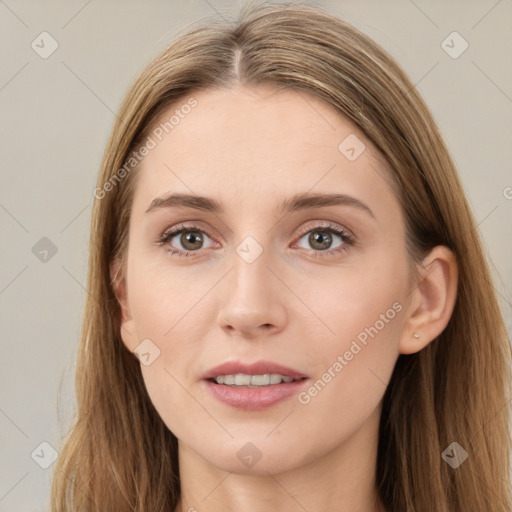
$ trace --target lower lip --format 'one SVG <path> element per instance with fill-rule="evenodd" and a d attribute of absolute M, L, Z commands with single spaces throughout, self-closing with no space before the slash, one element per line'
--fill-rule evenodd
<path fill-rule="evenodd" d="M 217 384 L 208 380 L 204 381 L 210 393 L 218 400 L 226 404 L 240 409 L 257 411 L 265 409 L 272 406 L 285 399 L 297 393 L 299 389 L 303 386 L 308 379 L 303 379 L 288 383 L 284 383 L 252 388 L 240 386 L 230 386 L 221 384 Z"/>

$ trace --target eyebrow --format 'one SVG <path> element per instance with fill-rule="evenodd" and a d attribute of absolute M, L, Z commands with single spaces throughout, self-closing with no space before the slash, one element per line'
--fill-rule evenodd
<path fill-rule="evenodd" d="M 356 208 L 365 212 L 375 219 L 375 216 L 369 207 L 362 201 L 352 196 L 344 194 L 323 194 L 299 193 L 283 201 L 277 208 L 277 212 L 284 214 L 294 211 L 312 208 L 317 208 L 329 206 L 348 206 Z M 146 213 L 159 209 L 178 207 L 190 208 L 199 210 L 208 211 L 218 214 L 225 212 L 222 204 L 214 199 L 202 196 L 187 194 L 173 194 L 163 197 L 158 197 L 153 200 L 146 211 Z"/>

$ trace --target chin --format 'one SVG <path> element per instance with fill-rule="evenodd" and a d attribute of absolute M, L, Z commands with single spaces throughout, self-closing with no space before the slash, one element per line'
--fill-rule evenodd
<path fill-rule="evenodd" d="M 210 446 L 200 446 L 196 453 L 209 463 L 221 470 L 237 474 L 266 476 L 285 472 L 298 468 L 314 457 L 309 446 L 308 453 L 302 453 L 299 447 L 305 447 L 305 443 L 285 444 L 279 437 L 274 440 L 265 439 L 266 434 L 259 437 L 253 436 L 236 437 L 223 444 L 215 440 L 216 449 L 213 453 Z"/>

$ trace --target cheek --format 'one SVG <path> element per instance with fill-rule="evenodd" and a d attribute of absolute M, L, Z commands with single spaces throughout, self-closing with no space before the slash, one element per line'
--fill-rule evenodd
<path fill-rule="evenodd" d="M 387 294 L 381 289 L 368 295 L 355 296 L 354 294 L 339 295 L 335 305 L 329 304 L 324 298 L 323 320 L 331 332 L 325 333 L 315 343 L 305 347 L 315 383 L 306 393 L 301 403 L 310 403 L 318 396 L 322 395 L 320 409 L 324 407 L 331 411 L 332 407 L 347 410 L 360 406 L 364 407 L 366 397 L 374 404 L 373 395 L 377 396 L 384 392 L 399 353 L 399 343 L 404 323 L 405 307 L 400 301 L 400 295 L 389 289 Z"/>
<path fill-rule="evenodd" d="M 207 290 L 216 283 L 212 275 L 197 278 L 191 269 L 179 268 L 172 269 L 161 262 L 144 261 L 133 258 L 133 265 L 130 277 L 130 303 L 137 339 L 141 341 L 149 338 L 154 345 L 158 355 L 150 365 L 141 364 L 141 371 L 149 397 L 167 427 L 177 436 L 190 436 L 190 422 L 194 423 L 197 416 L 203 424 L 207 418 L 194 400 L 189 390 L 194 378 L 201 349 L 201 340 L 205 340 L 205 331 L 212 323 L 197 320 L 206 318 L 207 301 L 202 300 Z M 185 416 L 176 414 L 176 411 L 188 411 Z"/>
<path fill-rule="evenodd" d="M 297 293 L 309 307 L 305 314 L 310 326 L 314 326 L 319 341 L 314 343 L 303 342 L 303 348 L 309 352 L 311 360 L 320 359 L 323 365 L 329 362 L 325 357 L 332 358 L 350 349 L 352 341 L 357 340 L 363 348 L 357 359 L 364 359 L 361 352 L 380 354 L 390 350 L 393 356 L 398 349 L 399 335 L 402 329 L 405 307 L 403 303 L 407 290 L 406 258 L 399 254 L 392 255 L 383 254 L 363 263 L 357 267 L 333 269 L 302 278 L 302 282 L 296 287 Z"/>
<path fill-rule="evenodd" d="M 398 344 L 402 330 L 405 307 L 401 304 L 393 290 L 389 288 L 386 294 L 382 289 L 370 294 L 338 294 L 339 300 L 335 306 L 325 301 L 326 310 L 324 319 L 337 335 L 323 336 L 315 345 L 314 349 L 307 348 L 308 358 L 312 371 L 311 385 L 298 395 L 294 415 L 295 422 L 275 434 L 293 438 L 315 438 L 315 453 L 329 453 L 333 448 L 361 430 L 371 417 L 380 413 L 379 406 L 389 381 L 398 356 Z"/>
<path fill-rule="evenodd" d="M 371 414 L 383 396 L 399 353 L 399 343 L 405 319 L 407 279 L 405 259 L 395 258 L 378 258 L 375 263 L 367 263 L 364 272 L 351 272 L 346 269 L 340 270 L 335 280 L 322 280 L 322 289 L 308 295 L 309 303 L 315 305 L 315 311 L 321 321 L 316 320 L 316 341 L 303 344 L 312 373 L 314 383 L 297 399 L 304 408 L 303 414 L 325 424 L 322 428 L 329 430 L 333 419 L 348 429 L 356 426 Z"/>
<path fill-rule="evenodd" d="M 152 335 L 164 341 L 173 336 L 174 332 L 185 329 L 181 325 L 190 321 L 189 319 L 197 316 L 204 306 L 201 299 L 210 288 L 214 286 L 217 276 L 205 271 L 202 276 L 200 271 L 192 266 L 178 266 L 166 260 L 166 255 L 160 254 L 151 256 L 143 254 L 136 254 L 132 260 L 129 292 L 131 308 L 138 334 L 144 337 Z"/>

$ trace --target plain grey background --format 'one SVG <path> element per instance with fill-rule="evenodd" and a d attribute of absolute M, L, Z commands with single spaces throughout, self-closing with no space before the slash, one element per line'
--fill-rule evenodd
<path fill-rule="evenodd" d="M 49 488 L 52 475 L 52 453 L 50 445 L 57 451 L 74 409 L 74 368 L 86 283 L 89 221 L 97 171 L 114 116 L 125 92 L 144 66 L 177 34 L 204 17 L 230 18 L 238 12 L 239 3 L 218 0 L 164 1 L 90 1 L 52 2 L 0 0 L 0 35 L 3 51 L 0 71 L 1 147 L 0 231 L 1 239 L 0 296 L 2 356 L 0 360 L 0 511 L 25 512 L 48 510 Z M 511 145 L 512 103 L 512 4 L 509 0 L 493 1 L 380 1 L 317 1 L 313 3 L 354 24 L 388 50 L 408 72 L 437 120 L 460 173 L 493 266 L 496 287 L 510 336 L 512 329 L 512 239 L 511 234 L 512 198 Z M 59 45 L 50 56 L 52 45 Z"/>

